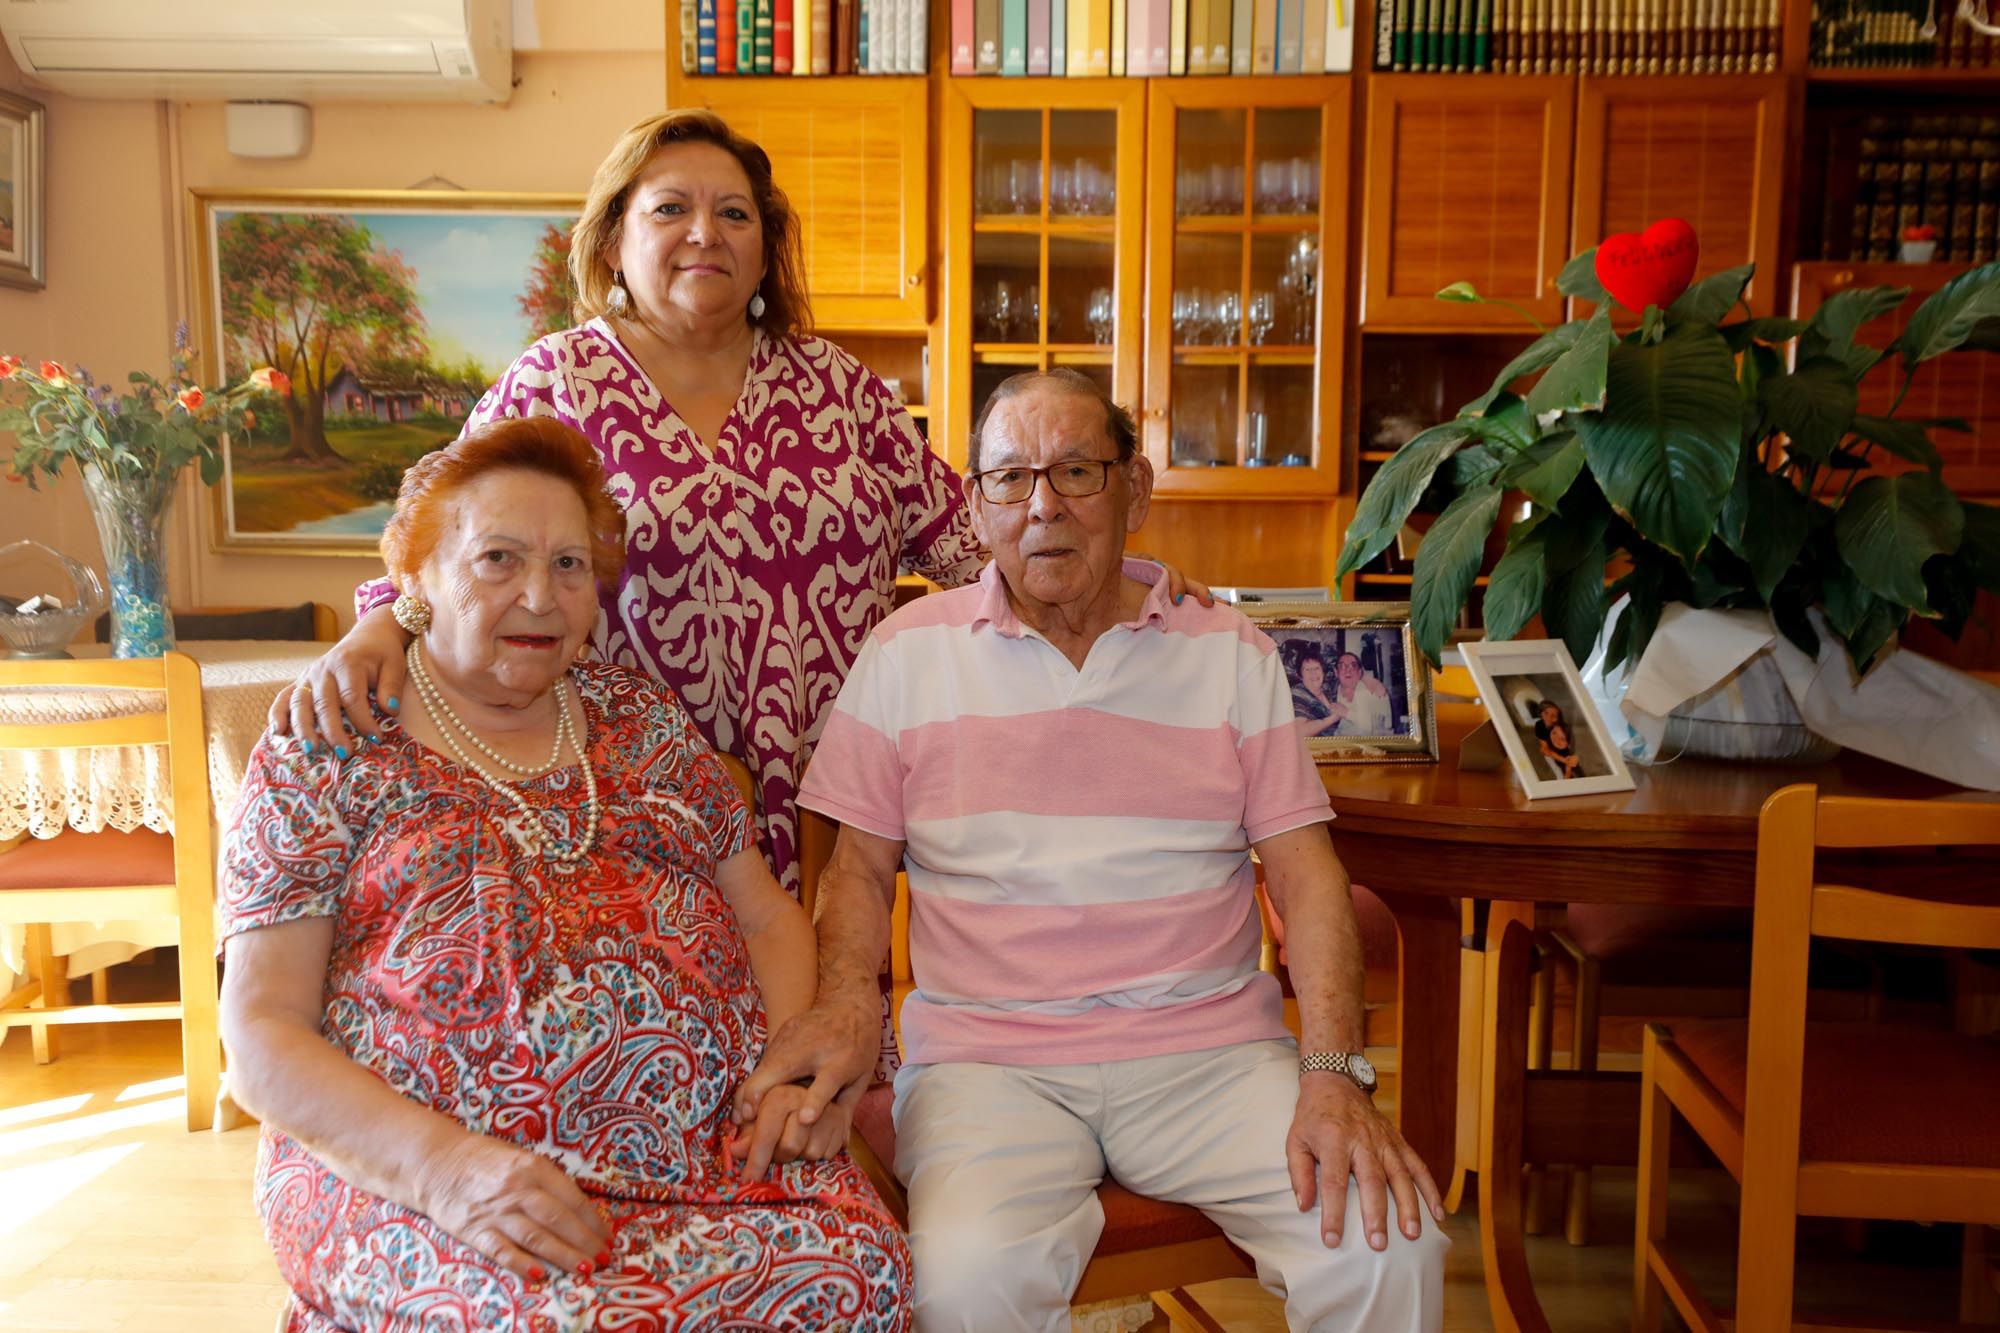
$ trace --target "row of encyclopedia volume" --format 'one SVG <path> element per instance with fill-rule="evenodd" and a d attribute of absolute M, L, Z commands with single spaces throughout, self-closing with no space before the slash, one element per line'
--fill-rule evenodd
<path fill-rule="evenodd" d="M 1995 36 L 1980 32 L 1954 4 L 1941 4 L 1921 17 L 1902 3 L 1890 4 L 1888 0 L 1834 0 L 1814 6 L 1809 60 L 1814 69 L 1867 68 L 1981 68 L 1995 66 L 2000 43 Z"/>
<path fill-rule="evenodd" d="M 1778 67 L 1781 0 L 1396 0 L 1377 5 L 1375 68 L 1425 73 L 1590 74 L 1712 74 L 1766 72 Z"/>
<path fill-rule="evenodd" d="M 1122 77 L 1253 75 L 1348 72 L 1353 64 L 1354 0 L 951 0 L 950 69 L 954 75 Z"/>
<path fill-rule="evenodd" d="M 680 0 L 682 71 L 687 74 L 814 76 L 868 74 L 924 74 L 928 68 L 929 0 Z"/>

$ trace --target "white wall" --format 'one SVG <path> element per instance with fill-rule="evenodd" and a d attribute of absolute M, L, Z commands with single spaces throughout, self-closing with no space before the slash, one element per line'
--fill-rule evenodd
<path fill-rule="evenodd" d="M 81 364 L 102 380 L 119 382 L 135 367 L 164 373 L 174 324 L 193 313 L 186 255 L 186 199 L 188 189 L 285 188 L 405 189 L 436 175 L 470 191 L 581 192 L 615 135 L 663 106 L 666 62 L 662 0 L 533 0 L 531 28 L 519 28 L 515 64 L 517 86 L 507 106 L 324 103 L 313 107 L 312 149 L 299 160 L 261 161 L 235 158 L 225 149 L 222 104 L 76 99 L 33 87 L 0 45 L 0 87 L 32 96 L 48 106 L 48 285 L 35 293 L 0 286 L 0 352 Z M 215 551 L 212 500 L 190 477 L 176 506 L 170 556 L 173 600 L 182 605 L 329 603 L 349 620 L 353 585 L 381 570 L 377 559 L 229 554 Z M 68 474 L 52 492 L 0 484 L 0 543 L 29 536 L 101 565 L 97 539 L 76 479 Z"/>

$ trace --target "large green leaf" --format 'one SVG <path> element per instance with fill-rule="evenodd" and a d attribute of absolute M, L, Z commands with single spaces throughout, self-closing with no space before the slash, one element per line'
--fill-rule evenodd
<path fill-rule="evenodd" d="M 1447 422 L 1425 431 L 1410 440 L 1375 473 L 1362 497 L 1337 566 L 1337 577 L 1343 577 L 1375 557 L 1394 539 L 1439 467 L 1457 451 L 1476 438 L 1472 430 L 1457 422 Z"/>
<path fill-rule="evenodd" d="M 2000 263 L 1989 263 L 1956 276 L 1931 295 L 1912 314 L 1896 344 L 1906 369 L 1914 369 L 1917 365 L 1964 343 L 1984 320 L 2000 316 Z"/>
<path fill-rule="evenodd" d="M 1446 638 L 1464 606 L 1478 572 L 1486 540 L 1495 523 L 1503 493 L 1498 486 L 1461 493 L 1444 511 L 1425 536 L 1413 568 L 1412 627 L 1418 646 L 1432 663 L 1439 663 Z"/>
<path fill-rule="evenodd" d="M 1608 359 L 1606 407 L 1599 413 L 1579 413 L 1571 417 L 1583 442 L 1586 460 L 1606 498 L 1645 539 L 1691 562 L 1710 538 L 1736 468 L 1741 430 L 1741 412 L 1733 357 L 1715 330 L 1686 324 L 1655 345 L 1617 344 Z"/>
<path fill-rule="evenodd" d="M 1539 429 L 1523 400 L 1510 393 L 1501 393 L 1482 415 L 1462 418 L 1463 422 L 1483 439 L 1493 441 L 1517 452 L 1533 445 L 1539 434 Z"/>
<path fill-rule="evenodd" d="M 1846 290 L 1829 297 L 1811 316 L 1799 340 L 1798 354 L 1801 361 L 1819 356 L 1830 356 L 1844 360 L 1858 330 L 1865 324 L 1896 309 L 1909 294 L 1909 288 L 1872 287 Z"/>
<path fill-rule="evenodd" d="M 1846 366 L 1832 358 L 1818 357 L 1803 361 L 1792 373 L 1761 380 L 1758 390 L 1766 421 L 1791 437 L 1793 451 L 1812 460 L 1824 461 L 1844 437 L 1855 417 L 1858 393 Z"/>
<path fill-rule="evenodd" d="M 1719 330 L 1733 351 L 1740 352 L 1759 343 L 1769 344 L 1787 342 L 1797 337 L 1808 327 L 1805 321 L 1781 317 L 1763 317 L 1722 325 Z"/>
<path fill-rule="evenodd" d="M 1544 598 L 1543 619 L 1549 634 L 1562 639 L 1577 662 L 1587 659 L 1603 626 L 1606 612 L 1606 598 L 1604 581 L 1605 557 L 1600 545 L 1572 568 L 1551 578 Z"/>
<path fill-rule="evenodd" d="M 1486 589 L 1482 612 L 1486 635 L 1489 639 L 1506 640 L 1513 638 L 1541 606 L 1547 579 L 1545 540 L 1538 529 L 1511 543 L 1508 550 L 1496 565 Z"/>
<path fill-rule="evenodd" d="M 1665 314 L 1670 323 L 1691 322 L 1712 326 L 1719 323 L 1739 301 L 1756 268 L 1753 262 L 1713 274 L 1692 284 L 1672 304 Z"/>
<path fill-rule="evenodd" d="M 1567 262 L 1557 278 L 1557 290 L 1563 295 L 1579 299 L 1594 305 L 1604 306 L 1608 298 L 1596 274 L 1594 264 L 1596 252 L 1595 246 L 1577 255 Z"/>
<path fill-rule="evenodd" d="M 1858 415 L 1853 418 L 1851 428 L 1854 434 L 1879 446 L 1894 456 L 1924 467 L 1935 473 L 1941 472 L 1942 459 L 1925 429 L 1915 422 Z"/>
<path fill-rule="evenodd" d="M 1515 379 L 1551 366 L 1581 338 L 1590 321 L 1574 320 L 1549 330 L 1510 361 L 1497 376 L 1485 393 L 1461 407 L 1458 414 L 1462 417 L 1477 416 L 1485 413 Z"/>
<path fill-rule="evenodd" d="M 1451 459 L 1451 480 L 1456 489 L 1463 490 L 1483 485 L 1492 480 L 1502 467 L 1504 450 L 1487 443 L 1481 443 L 1463 449 Z"/>
<path fill-rule="evenodd" d="M 1861 584 L 1847 568 L 1840 568 L 1825 580 L 1823 606 L 1828 624 L 1842 640 L 1857 671 L 1865 673 L 1881 649 L 1908 615 L 1901 605 L 1879 596 Z"/>
<path fill-rule="evenodd" d="M 2000 506 L 1968 501 L 1960 501 L 1965 519 L 1959 554 L 1976 582 L 1987 590 L 2000 593 Z"/>
<path fill-rule="evenodd" d="M 1562 432 L 1536 442 L 1503 467 L 1499 475 L 1502 484 L 1526 493 L 1538 504 L 1548 509 L 1558 509 L 1584 463 L 1583 447 L 1573 432 Z"/>
<path fill-rule="evenodd" d="M 1960 503 L 1944 483 L 1928 472 L 1910 472 L 1892 476 L 1870 476 L 1856 485 L 1840 509 L 1834 529 L 1840 556 L 1863 585 L 1879 596 L 1924 615 L 1931 614 L 1921 567 L 1933 555 L 1956 551 L 1963 536 L 1964 516 Z"/>
<path fill-rule="evenodd" d="M 1599 307 L 1598 313 L 1586 322 L 1574 345 L 1567 349 L 1528 392 L 1525 401 L 1527 413 L 1538 418 L 1554 411 L 1595 409 L 1604 399 L 1608 355 L 1615 338 L 1610 319 L 1610 305 Z"/>

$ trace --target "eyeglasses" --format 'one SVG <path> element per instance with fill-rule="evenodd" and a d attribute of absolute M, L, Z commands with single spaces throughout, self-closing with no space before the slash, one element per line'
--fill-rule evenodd
<path fill-rule="evenodd" d="M 1042 469 L 1018 466 L 987 470 L 973 475 L 982 496 L 989 503 L 1012 504 L 1027 501 L 1032 496 L 1038 479 L 1045 477 L 1054 493 L 1065 498 L 1082 498 L 1097 494 L 1105 488 L 1109 468 L 1119 460 L 1068 460 Z"/>

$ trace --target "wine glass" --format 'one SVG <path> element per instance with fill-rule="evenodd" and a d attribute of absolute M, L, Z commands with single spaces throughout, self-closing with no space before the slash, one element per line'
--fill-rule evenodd
<path fill-rule="evenodd" d="M 993 340 L 1001 342 L 1012 341 L 1012 327 L 1018 321 L 1020 300 L 1009 280 L 1001 278 L 994 283 L 991 302 L 989 307 Z"/>
<path fill-rule="evenodd" d="M 1223 345 L 1235 345 L 1242 336 L 1242 302 L 1240 292 L 1230 289 L 1217 293 L 1213 308 L 1214 342 Z"/>
<path fill-rule="evenodd" d="M 1087 305 L 1087 321 L 1093 342 L 1100 345 L 1111 343 L 1115 317 L 1112 290 L 1107 287 L 1098 287 L 1090 293 Z"/>
<path fill-rule="evenodd" d="M 1261 345 L 1266 342 L 1276 322 L 1276 313 L 1273 293 L 1267 290 L 1253 293 L 1248 306 L 1249 332 L 1250 342 L 1254 345 Z"/>

